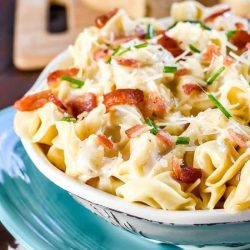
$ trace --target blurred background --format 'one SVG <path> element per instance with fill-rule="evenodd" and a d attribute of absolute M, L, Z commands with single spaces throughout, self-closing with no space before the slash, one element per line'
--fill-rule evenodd
<path fill-rule="evenodd" d="M 20 98 L 31 86 L 45 65 L 56 55 L 65 49 L 69 44 L 73 43 L 78 33 L 85 27 L 93 24 L 95 17 L 104 13 L 116 7 L 121 7 L 126 9 L 131 16 L 136 18 L 146 16 L 160 18 L 168 15 L 172 3 L 179 1 L 169 0 L 15 0 L 0 0 L 0 109 L 12 105 L 14 101 Z M 205 5 L 210 6 L 220 2 L 228 2 L 236 13 L 246 15 L 239 10 L 244 10 L 249 16 L 250 10 L 250 0 L 200 0 Z M 0 222 L 0 250 L 11 249 L 15 249 L 17 246 L 13 237 L 2 227 Z M 24 249 L 20 245 L 18 249 Z"/>

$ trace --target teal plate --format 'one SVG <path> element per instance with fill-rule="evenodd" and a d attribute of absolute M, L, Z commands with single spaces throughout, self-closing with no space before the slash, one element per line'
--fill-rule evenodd
<path fill-rule="evenodd" d="M 69 194 L 58 187 L 43 176 L 35 167 L 26 153 L 20 141 L 13 131 L 13 119 L 15 112 L 12 108 L 8 108 L 0 112 L 0 220 L 11 233 L 28 249 L 44 250 L 55 249 L 72 249 L 79 250 L 83 249 L 98 250 L 128 249 L 131 250 L 172 250 L 180 248 L 164 244 L 156 244 L 120 229 L 108 223 L 101 218 L 96 216 L 73 200 Z"/>

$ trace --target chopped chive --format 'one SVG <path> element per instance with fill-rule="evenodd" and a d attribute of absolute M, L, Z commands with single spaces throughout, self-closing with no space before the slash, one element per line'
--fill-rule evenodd
<path fill-rule="evenodd" d="M 143 43 L 141 44 L 140 44 L 133 46 L 137 49 L 144 48 L 148 46 L 148 43 Z"/>
<path fill-rule="evenodd" d="M 236 32 L 236 30 L 231 30 L 230 32 L 229 30 L 226 34 L 227 38 L 230 39 L 231 39 Z"/>
<path fill-rule="evenodd" d="M 151 39 L 154 35 L 154 28 L 152 24 L 148 24 L 147 27 L 146 39 Z"/>
<path fill-rule="evenodd" d="M 84 84 L 84 82 L 80 80 L 66 76 L 67 75 L 65 75 L 61 77 L 61 79 L 66 81 L 70 82 L 73 88 L 81 88 Z"/>
<path fill-rule="evenodd" d="M 220 68 L 211 75 L 207 80 L 207 85 L 211 85 L 219 76 L 226 68 L 224 66 Z"/>
<path fill-rule="evenodd" d="M 77 118 L 65 116 L 60 120 L 63 121 L 76 123 L 77 120 L 75 119 Z"/>
<path fill-rule="evenodd" d="M 131 50 L 131 48 L 129 47 L 125 49 L 117 54 L 119 56 L 120 56 Z"/>
<path fill-rule="evenodd" d="M 118 48 L 115 48 L 111 56 L 110 56 L 106 62 L 106 63 L 110 64 L 112 60 L 112 57 L 116 55 L 119 51 L 120 50 L 120 46 L 116 47 Z"/>
<path fill-rule="evenodd" d="M 163 71 L 165 73 L 176 73 L 177 71 L 177 67 L 173 66 L 164 66 Z"/>
<path fill-rule="evenodd" d="M 186 20 L 183 22 L 187 22 L 196 24 L 200 24 L 201 28 L 205 29 L 206 30 L 212 30 L 211 27 L 210 27 L 203 22 L 199 20 Z"/>
<path fill-rule="evenodd" d="M 155 135 L 159 132 L 159 130 L 156 125 L 151 119 L 147 118 L 145 120 L 146 124 L 150 126 L 151 127 L 150 132 Z"/>
<path fill-rule="evenodd" d="M 178 21 L 174 22 L 171 26 L 168 27 L 168 31 L 169 30 L 175 27 L 178 23 Z"/>
<path fill-rule="evenodd" d="M 178 138 L 177 136 L 176 145 L 183 144 L 189 144 L 190 138 L 185 136 L 179 136 Z"/>
<path fill-rule="evenodd" d="M 201 51 L 194 46 L 195 45 L 189 44 L 189 47 L 192 52 L 197 53 L 201 53 Z"/>
<path fill-rule="evenodd" d="M 216 105 L 219 110 L 220 108 L 220 110 L 228 119 L 232 117 L 232 116 L 226 109 L 219 101 L 216 97 L 211 94 L 208 94 L 208 98 Z"/>

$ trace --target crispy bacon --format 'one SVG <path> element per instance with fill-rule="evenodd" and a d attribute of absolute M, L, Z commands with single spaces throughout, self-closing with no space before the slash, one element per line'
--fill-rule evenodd
<path fill-rule="evenodd" d="M 79 69 L 77 68 L 73 68 L 69 69 L 57 70 L 49 74 L 47 80 L 48 85 L 50 86 L 59 82 L 61 77 L 65 75 L 65 76 L 72 77 L 76 76 L 79 71 Z"/>
<path fill-rule="evenodd" d="M 186 75 L 187 75 L 191 72 L 188 70 L 189 69 L 184 68 L 177 70 L 177 72 L 175 74 L 175 76 L 180 77 Z"/>
<path fill-rule="evenodd" d="M 106 61 L 109 57 L 109 51 L 108 49 L 100 48 L 96 50 L 95 50 L 93 54 L 93 58 L 96 62 L 102 59 Z"/>
<path fill-rule="evenodd" d="M 244 51 L 246 48 L 247 50 L 247 44 L 250 43 L 250 33 L 246 32 L 248 31 L 242 30 L 237 30 L 230 40 L 239 50 Z"/>
<path fill-rule="evenodd" d="M 240 22 L 236 22 L 235 25 L 237 30 L 244 30 L 244 24 Z"/>
<path fill-rule="evenodd" d="M 97 108 L 97 99 L 94 93 L 85 93 L 85 94 L 78 96 L 74 97 L 67 102 L 66 105 L 68 109 L 68 112 L 74 116 L 74 117 L 78 117 L 77 116 L 85 111 L 85 112 L 89 112 L 95 108 L 96 106 Z"/>
<path fill-rule="evenodd" d="M 144 124 L 142 125 L 136 125 L 125 131 L 125 132 L 129 139 L 130 138 L 134 138 L 139 136 L 144 133 L 148 132 L 150 129 L 150 127 L 148 125 Z"/>
<path fill-rule="evenodd" d="M 157 33 L 158 35 L 162 35 L 162 37 L 158 39 L 157 43 L 167 50 L 175 57 L 176 57 L 182 54 L 185 51 L 180 48 L 178 43 L 173 39 L 169 37 L 165 34 L 165 31 L 158 31 Z"/>
<path fill-rule="evenodd" d="M 119 9 L 117 8 L 115 8 L 115 9 L 106 14 L 99 16 L 95 19 L 95 24 L 97 28 L 101 28 L 105 26 L 108 21 L 117 13 Z"/>
<path fill-rule="evenodd" d="M 223 65 L 227 67 L 231 66 L 234 62 L 234 59 L 231 57 L 227 55 L 226 55 L 225 59 L 224 57 Z"/>
<path fill-rule="evenodd" d="M 214 45 L 215 44 L 212 44 L 208 45 L 205 51 L 202 55 L 201 58 L 201 62 L 205 64 L 209 64 L 214 56 L 220 56 L 221 54 L 218 46 Z"/>
<path fill-rule="evenodd" d="M 186 166 L 182 165 L 182 161 L 176 157 L 174 156 L 172 160 L 172 165 L 173 175 L 175 179 L 184 183 L 191 184 L 189 183 L 194 183 L 197 179 L 201 178 L 202 174 L 201 169 L 194 168 L 191 166 Z"/>
<path fill-rule="evenodd" d="M 52 102 L 61 109 L 65 111 L 66 109 L 64 105 L 62 103 L 51 91 L 52 90 L 46 90 L 31 95 L 25 96 L 19 100 L 14 103 L 14 107 L 18 110 L 21 111 L 32 111 L 40 108 L 44 106 L 46 103 L 51 102 Z"/>
<path fill-rule="evenodd" d="M 104 95 L 104 99 L 103 102 L 106 107 L 107 111 L 109 111 L 112 106 L 117 105 L 127 104 L 130 105 L 137 105 L 142 102 L 143 102 L 144 98 L 144 94 L 143 91 L 136 89 L 118 89 Z"/>
<path fill-rule="evenodd" d="M 231 141 L 232 140 L 238 145 L 243 148 L 247 148 L 249 146 L 245 143 L 250 140 L 250 137 L 246 135 L 240 134 L 234 131 L 233 129 L 229 128 L 228 131 Z"/>
<path fill-rule="evenodd" d="M 182 84 L 182 88 L 184 92 L 186 95 L 190 95 L 194 92 L 200 92 L 202 91 L 201 87 L 197 84 L 193 83 L 187 83 L 183 85 Z"/>
<path fill-rule="evenodd" d="M 100 142 L 105 148 L 110 150 L 113 149 L 113 144 L 111 140 L 109 139 L 104 135 L 98 135 L 98 138 Z"/>
<path fill-rule="evenodd" d="M 123 58 L 116 58 L 116 61 L 119 65 L 127 67 L 135 68 L 139 68 L 143 66 L 143 63 L 135 59 Z"/>
<path fill-rule="evenodd" d="M 146 117 L 152 118 L 155 116 L 161 117 L 165 115 L 169 110 L 169 108 L 166 104 L 163 98 L 158 94 L 154 92 L 151 92 L 146 95 L 143 103 L 141 103 L 140 108 L 145 118 Z"/>
<path fill-rule="evenodd" d="M 174 143 L 170 134 L 166 132 L 162 131 L 159 131 L 156 136 L 157 138 L 167 146 L 170 148 L 172 148 L 174 145 Z"/>
<path fill-rule="evenodd" d="M 222 15 L 227 12 L 231 11 L 231 8 L 229 7 L 227 8 L 222 10 L 216 11 L 218 12 L 213 13 L 204 19 L 204 22 L 212 22 L 218 17 Z"/>

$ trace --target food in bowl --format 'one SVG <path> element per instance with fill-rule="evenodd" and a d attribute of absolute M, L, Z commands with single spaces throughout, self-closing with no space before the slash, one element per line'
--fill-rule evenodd
<path fill-rule="evenodd" d="M 86 29 L 80 34 L 71 50 L 73 62 L 70 67 L 53 71 L 49 74 L 43 91 L 26 95 L 13 105 L 18 111 L 15 118 L 15 130 L 19 136 L 38 145 L 51 163 L 56 167 L 78 181 L 123 198 L 128 201 L 140 203 L 156 208 L 167 210 L 200 210 L 224 208 L 231 211 L 247 210 L 250 205 L 250 127 L 250 62 L 250 26 L 248 20 L 233 15 L 225 4 L 207 8 L 196 2 L 190 1 L 173 4 L 170 19 L 166 22 L 147 18 L 135 20 L 130 19 L 125 11 L 117 9 L 95 20 L 95 26 Z"/>

